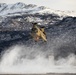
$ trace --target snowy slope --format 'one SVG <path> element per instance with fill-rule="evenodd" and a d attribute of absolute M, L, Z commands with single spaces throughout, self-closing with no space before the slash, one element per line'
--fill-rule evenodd
<path fill-rule="evenodd" d="M 19 3 L 7 5 L 8 4 L 0 4 L 0 73 L 19 74 L 23 74 L 27 73 L 31 74 L 37 73 L 35 74 L 44 73 L 48 73 L 48 75 L 50 75 L 50 73 L 60 73 L 64 74 L 65 73 L 69 73 L 68 75 L 71 73 L 75 73 L 75 75 L 76 75 L 76 17 L 76 13 L 72 11 L 73 12 L 65 11 L 67 12 L 57 10 L 53 10 L 45 7 L 43 6 L 38 6 L 30 4 L 28 5 L 19 2 Z M 29 36 L 32 26 L 32 22 L 36 22 L 41 24 L 41 25 L 45 26 L 45 29 L 47 37 L 47 42 L 43 42 L 43 40 L 41 39 L 37 42 L 36 42 Z M 71 17 L 71 16 L 75 16 L 75 17 Z"/>
<path fill-rule="evenodd" d="M 43 6 L 39 6 L 31 4 L 28 5 L 20 2 L 19 2 L 15 4 L 8 4 L 8 5 L 4 3 L 1 3 L 0 6 L 0 16 L 10 16 L 15 15 L 28 14 L 35 14 L 36 13 L 43 14 L 47 13 L 45 14 L 56 14 L 60 16 L 76 16 L 76 12 L 74 11 L 66 11 L 54 10 Z"/>

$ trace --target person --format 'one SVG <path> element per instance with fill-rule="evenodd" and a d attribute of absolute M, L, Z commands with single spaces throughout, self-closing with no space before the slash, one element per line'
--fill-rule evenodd
<path fill-rule="evenodd" d="M 40 40 L 38 39 L 42 39 L 41 38 L 45 41 L 47 41 L 46 34 L 44 29 L 46 29 L 44 27 L 40 27 L 37 23 L 33 23 L 33 26 L 31 30 L 31 35 L 36 42 Z"/>

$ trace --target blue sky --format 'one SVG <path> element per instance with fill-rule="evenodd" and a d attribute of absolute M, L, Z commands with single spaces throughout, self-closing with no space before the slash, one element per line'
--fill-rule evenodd
<path fill-rule="evenodd" d="M 76 0 L 1 0 L 0 3 L 5 3 L 10 4 L 18 2 L 24 2 L 26 4 L 34 4 L 42 6 L 46 6 L 52 9 L 59 10 L 65 10 L 76 11 Z"/>

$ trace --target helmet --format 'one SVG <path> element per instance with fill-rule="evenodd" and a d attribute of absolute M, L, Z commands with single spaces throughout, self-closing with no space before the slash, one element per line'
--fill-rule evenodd
<path fill-rule="evenodd" d="M 35 22 L 36 23 L 31 23 L 34 25 L 38 24 Z"/>

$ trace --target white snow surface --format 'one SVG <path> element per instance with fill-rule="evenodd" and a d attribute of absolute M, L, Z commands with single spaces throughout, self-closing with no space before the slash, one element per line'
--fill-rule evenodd
<path fill-rule="evenodd" d="M 28 5 L 20 2 L 19 2 L 15 4 L 8 4 L 8 5 L 4 3 L 0 4 L 0 16 L 11 16 L 15 15 L 28 14 L 26 13 L 31 14 L 35 14 L 36 13 L 43 14 L 47 13 L 45 14 L 56 14 L 62 17 L 69 16 L 71 16 L 76 17 L 76 11 L 65 11 L 55 10 L 42 6 L 38 6 L 31 4 Z"/>

